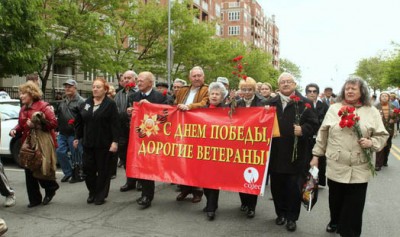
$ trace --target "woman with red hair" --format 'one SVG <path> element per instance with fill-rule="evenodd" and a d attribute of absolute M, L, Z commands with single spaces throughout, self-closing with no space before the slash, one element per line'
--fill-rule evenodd
<path fill-rule="evenodd" d="M 83 170 L 87 176 L 85 180 L 89 193 L 87 203 L 94 203 L 97 205 L 101 205 L 105 203 L 105 198 L 107 198 L 110 184 L 110 166 L 113 154 L 117 152 L 119 133 L 119 122 L 117 106 L 114 101 L 107 96 L 109 89 L 108 83 L 103 78 L 98 78 L 93 81 L 92 90 L 93 95 L 86 100 L 77 117 L 76 124 L 74 145 L 76 148 L 81 138 L 83 149 Z"/>

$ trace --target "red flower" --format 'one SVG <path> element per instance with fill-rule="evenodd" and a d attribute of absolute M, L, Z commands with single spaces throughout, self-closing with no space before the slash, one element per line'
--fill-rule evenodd
<path fill-rule="evenodd" d="M 131 82 L 129 83 L 124 87 L 131 89 L 129 88 L 133 88 L 137 85 L 133 82 Z"/>
<path fill-rule="evenodd" d="M 353 107 L 347 106 L 347 109 L 349 113 L 353 113 L 355 111 L 355 107 Z"/>
<path fill-rule="evenodd" d="M 232 74 L 236 75 L 238 73 L 235 71 L 233 71 Z"/>
<path fill-rule="evenodd" d="M 305 103 L 305 107 L 309 109 L 311 109 L 311 105 L 309 103 Z"/>
<path fill-rule="evenodd" d="M 295 102 L 301 101 L 300 100 L 300 96 L 299 98 L 298 96 L 294 94 L 290 96 L 290 100 L 291 99 Z"/>
<path fill-rule="evenodd" d="M 243 57 L 244 56 L 238 56 L 234 58 L 233 61 L 236 62 L 240 61 Z"/>
<path fill-rule="evenodd" d="M 69 120 L 68 121 L 68 125 L 74 125 L 75 119 L 71 119 Z"/>
<path fill-rule="evenodd" d="M 162 96 L 166 96 L 167 94 L 167 90 L 165 89 L 162 94 L 164 95 Z"/>
<path fill-rule="evenodd" d="M 245 81 L 247 78 L 247 76 L 245 75 L 241 75 L 241 76 Z"/>

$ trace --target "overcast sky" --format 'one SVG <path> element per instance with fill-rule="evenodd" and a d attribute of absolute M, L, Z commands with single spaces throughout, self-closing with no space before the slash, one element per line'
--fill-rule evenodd
<path fill-rule="evenodd" d="M 363 58 L 373 57 L 386 50 L 393 50 L 392 41 L 400 43 L 400 0 L 337 0 L 333 1 L 323 0 L 258 0 L 267 16 L 275 15 L 276 23 L 280 31 L 280 56 L 289 60 L 300 66 L 302 73 L 300 85 L 304 88 L 309 82 L 316 82 L 322 90 L 327 86 L 332 86 L 335 92 L 339 91 L 348 75 L 355 71 L 358 61 Z"/>

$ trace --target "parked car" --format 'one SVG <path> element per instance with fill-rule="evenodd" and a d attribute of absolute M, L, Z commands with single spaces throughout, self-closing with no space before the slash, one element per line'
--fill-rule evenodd
<path fill-rule="evenodd" d="M 9 136 L 10 130 L 16 126 L 18 122 L 18 118 L 20 109 L 20 101 L 16 99 L 11 99 L 8 94 L 2 91 L 0 94 L 0 103 L 1 125 L 1 129 L 0 152 L 0 156 L 5 156 L 12 157 L 19 165 L 19 160 L 18 156 L 21 145 L 21 137 L 16 137 L 13 138 Z"/>

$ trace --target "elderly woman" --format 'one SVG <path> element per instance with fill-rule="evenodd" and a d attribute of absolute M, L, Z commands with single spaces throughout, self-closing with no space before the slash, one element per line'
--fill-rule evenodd
<path fill-rule="evenodd" d="M 102 78 L 98 78 L 93 82 L 92 89 L 93 95 L 86 100 L 77 117 L 76 122 L 76 131 L 74 145 L 76 148 L 79 143 L 79 139 L 82 139 L 83 151 L 83 170 L 87 176 L 85 180 L 89 195 L 87 202 L 89 204 L 94 202 L 97 206 L 105 203 L 105 199 L 108 195 L 110 183 L 110 163 L 115 152 L 117 152 L 117 144 L 119 136 L 119 130 L 120 126 L 117 107 L 115 102 L 106 95 L 109 90 L 109 84 Z"/>
<path fill-rule="evenodd" d="M 239 83 L 239 89 L 243 94 L 243 98 L 237 101 L 237 107 L 255 107 L 262 106 L 266 105 L 266 99 L 260 96 L 256 93 L 257 89 L 257 84 L 255 80 L 251 77 L 247 77 L 246 80 L 241 80 Z M 243 193 L 239 193 L 241 201 L 241 206 L 240 210 L 247 213 L 246 214 L 248 218 L 253 218 L 255 215 L 255 209 L 257 204 L 257 200 L 258 196 L 250 194 Z"/>
<path fill-rule="evenodd" d="M 208 88 L 209 100 L 207 107 L 210 108 L 224 107 L 225 106 L 224 101 L 224 99 L 228 93 L 228 92 L 225 86 L 220 82 L 212 82 L 209 86 Z M 204 194 L 207 200 L 206 207 L 202 210 L 207 213 L 207 216 L 210 221 L 214 219 L 216 210 L 218 208 L 219 190 L 213 189 L 204 188 Z"/>
<path fill-rule="evenodd" d="M 31 81 L 29 81 L 19 86 L 19 90 L 20 98 L 22 105 L 19 115 L 18 123 L 15 128 L 10 131 L 10 136 L 22 135 L 22 142 L 24 142 L 32 133 L 33 137 L 31 140 L 35 140 L 42 155 L 42 167 L 36 170 L 25 169 L 26 184 L 29 202 L 28 208 L 36 206 L 40 204 L 47 205 L 55 195 L 56 191 L 59 187 L 56 181 L 55 170 L 56 172 L 56 156 L 55 151 L 56 143 L 54 130 L 57 126 L 57 121 L 53 109 L 48 103 L 41 100 L 42 93 L 37 84 Z M 40 191 L 39 185 L 45 189 L 45 196 L 42 202 L 42 195 Z"/>
<path fill-rule="evenodd" d="M 368 181 L 372 174 L 371 167 L 373 168 L 372 161 L 372 157 L 367 157 L 363 149 L 370 149 L 373 151 L 380 151 L 384 146 L 388 137 L 388 133 L 385 128 L 378 110 L 370 104 L 370 98 L 367 85 L 365 81 L 358 77 L 350 77 L 343 86 L 337 103 L 331 105 L 328 111 L 317 135 L 316 144 L 313 149 L 313 157 L 310 163 L 311 166 L 318 166 L 318 157 L 326 156 L 327 162 L 326 177 L 328 178 L 329 194 L 330 221 L 326 228 L 326 232 L 336 232 L 343 236 L 360 236 L 362 229 L 362 217 L 365 203 Z M 353 109 L 356 115 L 359 116 L 359 125 L 363 137 L 359 138 L 353 128 L 344 127 L 338 112 L 343 110 L 344 106 Z"/>
<path fill-rule="evenodd" d="M 390 102 L 390 94 L 387 92 L 381 92 L 379 102 L 376 106 L 376 107 L 379 111 L 384 125 L 389 134 L 389 137 L 384 148 L 380 151 L 376 153 L 376 158 L 375 169 L 376 171 L 380 171 L 382 167 L 383 166 L 387 166 L 388 160 L 388 158 L 392 144 L 392 140 L 395 130 L 395 124 L 397 120 L 396 115 L 394 112 L 394 108 L 395 108 Z"/>
<path fill-rule="evenodd" d="M 270 83 L 265 82 L 263 83 L 262 84 L 260 90 L 260 94 L 267 99 L 270 99 L 271 98 L 272 90 L 273 92 L 272 87 Z"/>

